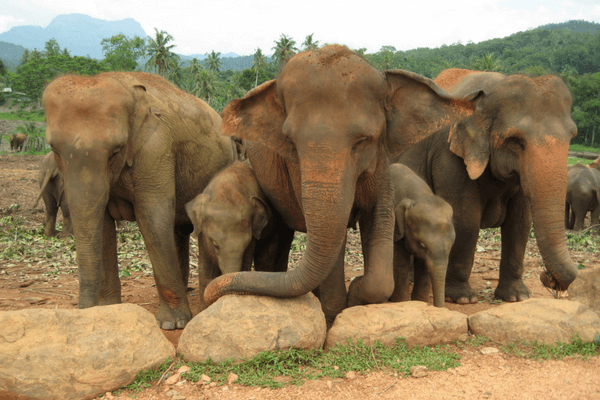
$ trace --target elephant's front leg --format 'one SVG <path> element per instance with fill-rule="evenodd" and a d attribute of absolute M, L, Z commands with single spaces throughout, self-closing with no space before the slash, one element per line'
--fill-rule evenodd
<path fill-rule="evenodd" d="M 102 248 L 102 261 L 101 282 L 98 305 L 108 305 L 121 303 L 121 288 L 118 267 L 117 244 L 116 235 L 115 222 L 107 210 L 104 214 L 103 225 Z"/>
<path fill-rule="evenodd" d="M 353 280 L 349 288 L 347 305 L 350 306 L 380 303 L 387 301 L 392 294 L 394 289 L 393 260 L 393 234 L 395 217 L 394 215 L 393 190 L 389 179 L 384 179 L 377 190 L 378 194 L 377 202 L 372 209 L 361 211 L 359 223 L 364 261 L 364 275 Z"/>
<path fill-rule="evenodd" d="M 394 241 L 393 267 L 394 281 L 394 289 L 392 295 L 388 301 L 395 302 L 410 301 L 410 281 L 411 259 L 411 255 L 406 249 L 404 242 L 402 240 Z"/>
<path fill-rule="evenodd" d="M 508 201 L 506 215 L 504 222 L 501 227 L 501 256 L 499 276 L 499 282 L 494 294 L 495 298 L 510 302 L 521 301 L 530 297 L 530 293 L 522 279 L 524 269 L 523 264 L 526 248 L 531 226 L 531 216 L 529 204 L 526 201 L 521 190 L 515 196 Z"/>
<path fill-rule="evenodd" d="M 184 278 L 180 264 L 180 254 L 178 253 L 174 222 L 175 217 L 174 202 L 174 197 L 166 197 L 158 198 L 149 194 L 144 194 L 142 203 L 138 202 L 135 209 L 135 214 L 141 233 L 144 238 L 152 265 L 160 302 L 157 317 L 160 327 L 167 330 L 184 328 L 192 317 L 187 298 L 187 288 L 184 282 Z"/>
<path fill-rule="evenodd" d="M 445 296 L 447 301 L 462 304 L 476 303 L 478 301 L 477 294 L 469 284 L 469 280 L 474 260 L 479 231 L 479 223 L 480 217 L 476 217 L 469 221 L 464 221 L 460 216 L 456 216 L 456 210 L 454 221 L 455 225 L 456 239 L 450 251 L 446 279 Z"/>

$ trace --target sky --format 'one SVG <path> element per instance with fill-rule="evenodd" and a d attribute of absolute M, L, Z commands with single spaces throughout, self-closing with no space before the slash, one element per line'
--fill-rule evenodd
<path fill-rule="evenodd" d="M 0 34 L 18 25 L 32 25 L 47 26 L 54 17 L 62 14 L 81 13 L 95 18 L 113 21 L 132 18 L 139 22 L 148 35 L 154 37 L 154 29 L 166 31 L 174 38 L 174 52 L 185 55 L 209 53 L 214 50 L 223 54 L 233 52 L 239 55 L 252 55 L 259 47 L 264 54 L 272 54 L 275 42 L 283 34 L 294 39 L 299 49 L 309 33 L 320 45 L 336 43 L 344 44 L 353 49 L 367 48 L 367 53 L 377 52 L 384 46 L 392 46 L 399 50 L 408 50 L 423 47 L 434 48 L 459 42 L 463 44 L 504 37 L 549 23 L 557 23 L 578 19 L 600 23 L 600 0 L 567 0 L 563 1 L 517 0 L 436 1 L 428 0 L 405 1 L 393 0 L 295 0 L 75 0 L 2 0 L 0 8 Z"/>

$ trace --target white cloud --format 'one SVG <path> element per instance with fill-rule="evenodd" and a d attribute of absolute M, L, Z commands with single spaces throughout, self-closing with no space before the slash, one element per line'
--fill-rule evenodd
<path fill-rule="evenodd" d="M 24 25 L 26 24 L 26 20 L 22 18 L 16 18 L 11 15 L 0 15 L 0 32 L 2 32 L 6 31 L 15 26 Z"/>

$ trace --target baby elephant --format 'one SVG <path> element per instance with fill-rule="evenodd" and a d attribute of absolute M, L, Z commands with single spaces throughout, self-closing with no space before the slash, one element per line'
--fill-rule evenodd
<path fill-rule="evenodd" d="M 446 201 L 435 195 L 426 183 L 409 168 L 401 164 L 391 164 L 390 169 L 390 177 L 394 190 L 394 198 L 396 222 L 394 237 L 394 273 L 395 289 L 389 301 L 396 301 L 418 300 L 427 302 L 433 284 L 433 302 L 436 307 L 444 307 L 445 296 L 444 291 L 449 254 L 455 239 L 455 233 L 452 220 L 453 216 L 453 209 Z M 409 298 L 409 277 L 411 269 L 411 255 L 414 259 L 414 288 Z"/>
<path fill-rule="evenodd" d="M 256 241 L 264 237 L 270 232 L 272 225 L 272 213 L 265 196 L 258 183 L 250 164 L 243 162 L 236 162 L 215 176 L 202 192 L 185 206 L 188 215 L 194 226 L 193 236 L 198 234 L 200 291 L 202 295 L 209 282 L 221 274 L 251 270 L 254 256 Z M 201 295 L 201 310 L 207 307 Z M 257 263 L 254 269 L 261 269 Z"/>
<path fill-rule="evenodd" d="M 46 208 L 46 217 L 44 234 L 49 237 L 57 236 L 57 232 L 55 226 L 59 206 L 63 216 L 63 236 L 73 235 L 69 209 L 64 191 L 63 180 L 60 172 L 56 163 L 54 153 L 50 152 L 45 156 L 40 165 L 38 176 L 40 187 L 40 193 L 33 208 L 36 208 L 40 198 L 43 198 Z"/>

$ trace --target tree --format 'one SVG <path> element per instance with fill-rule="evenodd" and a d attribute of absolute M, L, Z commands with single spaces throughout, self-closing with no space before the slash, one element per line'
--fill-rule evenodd
<path fill-rule="evenodd" d="M 295 47 L 296 43 L 294 40 L 288 37 L 284 34 L 281 34 L 279 41 L 275 41 L 275 45 L 272 49 L 275 51 L 273 56 L 275 61 L 280 68 L 287 60 L 293 56 L 298 49 Z"/>
<path fill-rule="evenodd" d="M 60 48 L 56 39 L 52 38 L 45 43 L 45 47 L 44 56 L 46 57 L 55 56 L 60 54 Z"/>
<path fill-rule="evenodd" d="M 315 50 L 319 48 L 318 43 L 320 42 L 318 41 L 313 41 L 313 37 L 314 33 L 311 34 L 306 36 L 305 40 L 302 45 L 304 48 L 304 50 Z"/>
<path fill-rule="evenodd" d="M 204 61 L 204 64 L 207 69 L 214 73 L 218 72 L 220 70 L 221 66 L 220 56 L 221 52 L 216 52 L 213 50 Z"/>
<path fill-rule="evenodd" d="M 145 53 L 151 57 L 149 59 L 145 66 L 150 69 L 157 68 L 159 75 L 164 76 L 168 70 L 170 60 L 174 54 L 170 50 L 176 46 L 167 44 L 174 39 L 172 36 L 166 32 L 161 30 L 160 33 L 155 27 L 156 37 L 154 38 L 149 37 Z"/>
<path fill-rule="evenodd" d="M 261 48 L 257 48 L 256 52 L 255 52 L 251 69 L 255 71 L 256 73 L 255 83 L 255 87 L 258 86 L 258 81 L 259 71 L 263 70 L 266 68 L 267 64 L 267 60 L 266 56 L 262 54 Z"/>
<path fill-rule="evenodd" d="M 108 69 L 112 71 L 133 71 L 137 69 L 138 65 L 137 60 L 145 54 L 145 39 L 143 39 L 138 36 L 131 38 L 126 37 L 124 34 L 119 34 L 108 38 L 102 39 L 101 43 L 104 56 L 103 62 L 107 65 Z"/>
<path fill-rule="evenodd" d="M 184 71 L 181 60 L 179 56 L 174 53 L 169 62 L 169 68 L 167 78 L 176 85 L 179 86 L 184 78 Z"/>

